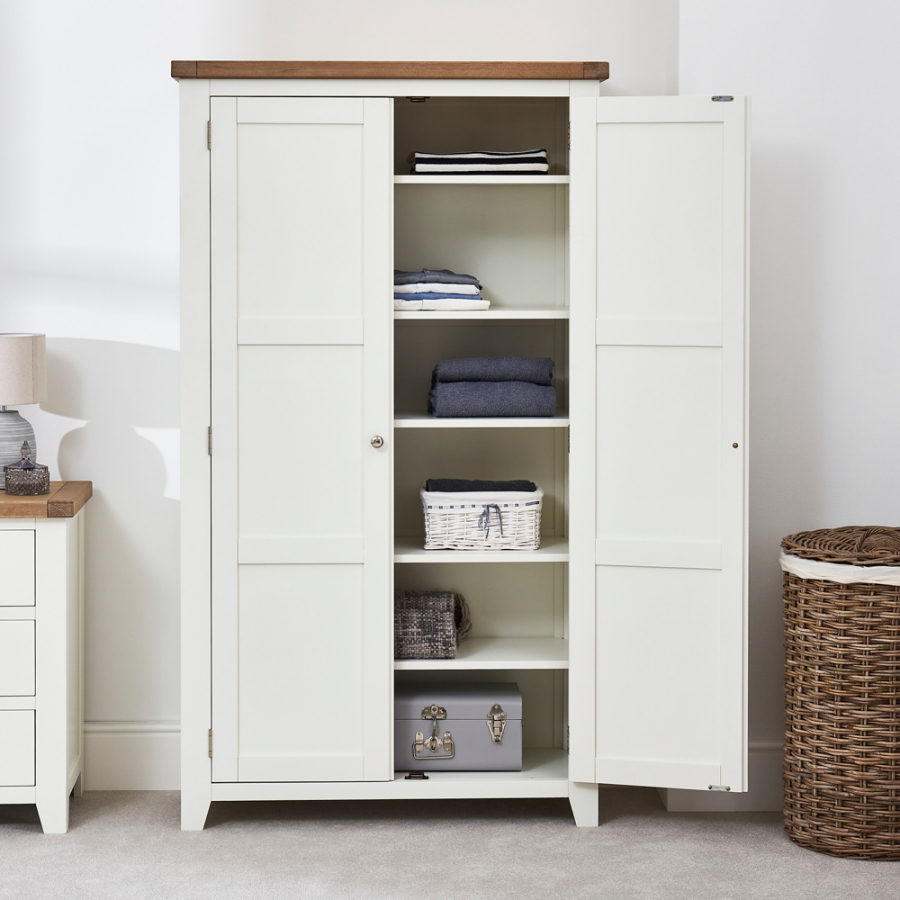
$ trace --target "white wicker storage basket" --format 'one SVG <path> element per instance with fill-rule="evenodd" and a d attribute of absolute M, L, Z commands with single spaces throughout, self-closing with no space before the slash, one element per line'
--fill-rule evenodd
<path fill-rule="evenodd" d="M 457 492 L 449 493 L 420 491 L 425 521 L 425 549 L 491 550 L 504 549 L 538 549 L 540 545 L 540 529 L 543 491 L 537 486 L 535 492 Z"/>

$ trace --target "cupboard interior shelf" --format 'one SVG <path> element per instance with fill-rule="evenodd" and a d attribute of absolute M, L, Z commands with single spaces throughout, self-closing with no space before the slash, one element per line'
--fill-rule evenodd
<path fill-rule="evenodd" d="M 394 563 L 512 563 L 535 562 L 569 562 L 569 547 L 567 538 L 542 536 L 540 549 L 536 550 L 426 550 L 421 546 L 424 542 L 423 537 L 395 537 Z"/>
<path fill-rule="evenodd" d="M 394 320 L 426 321 L 437 320 L 498 320 L 548 319 L 569 319 L 569 307 L 548 307 L 526 307 L 492 308 L 485 310 L 463 311 L 452 311 L 446 310 L 438 311 L 394 310 Z"/>
<path fill-rule="evenodd" d="M 569 416 L 567 411 L 560 411 L 551 417 L 504 417 L 438 418 L 428 413 L 395 413 L 394 428 L 563 428 L 569 426 Z"/>
<path fill-rule="evenodd" d="M 395 670 L 439 670 L 444 671 L 514 669 L 568 669 L 568 642 L 562 638 L 531 637 L 488 638 L 473 638 L 460 643 L 455 659 L 401 659 L 393 661 Z"/>
<path fill-rule="evenodd" d="M 568 756 L 565 750 L 550 748 L 534 748 L 524 747 L 523 752 L 523 766 L 521 772 L 450 772 L 428 771 L 428 781 L 404 781 L 407 771 L 396 771 L 394 783 L 400 782 L 409 792 L 425 796 L 438 792 L 442 786 L 463 785 L 482 785 L 486 790 L 490 786 L 495 789 L 480 795 L 485 797 L 520 796 L 564 796 L 568 794 L 549 792 L 540 785 L 550 782 L 567 786 L 568 776 Z M 469 794 L 460 794 L 460 796 L 479 796 L 477 787 Z"/>
<path fill-rule="evenodd" d="M 482 185 L 486 184 L 521 185 L 567 185 L 570 181 L 570 175 L 465 175 L 461 174 L 455 175 L 408 174 L 394 176 L 394 184 L 451 184 Z"/>

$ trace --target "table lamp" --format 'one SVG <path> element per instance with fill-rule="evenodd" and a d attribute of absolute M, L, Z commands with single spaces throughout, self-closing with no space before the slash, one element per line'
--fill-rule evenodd
<path fill-rule="evenodd" d="M 21 458 L 21 448 L 24 441 L 28 441 L 32 450 L 32 459 L 38 459 L 33 427 L 15 410 L 6 408 L 13 405 L 35 404 L 46 400 L 45 334 L 0 333 L 0 467 L 18 462 Z"/>

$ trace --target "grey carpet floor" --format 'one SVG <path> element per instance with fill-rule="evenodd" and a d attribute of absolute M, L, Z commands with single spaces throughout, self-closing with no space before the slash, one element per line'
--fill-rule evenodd
<path fill-rule="evenodd" d="M 601 828 L 576 829 L 566 800 L 376 802 L 236 803 L 214 804 L 204 833 L 180 832 L 178 792 L 91 792 L 71 802 L 71 826 L 68 835 L 42 835 L 34 806 L 0 806 L 0 897 L 4 900 L 165 898 L 169 900 L 364 898 L 371 900 L 499 900 L 531 898 L 634 900 L 899 900 L 900 863 L 842 860 L 804 850 L 787 839 L 778 814 L 667 814 L 654 791 L 642 789 L 601 790 Z"/>

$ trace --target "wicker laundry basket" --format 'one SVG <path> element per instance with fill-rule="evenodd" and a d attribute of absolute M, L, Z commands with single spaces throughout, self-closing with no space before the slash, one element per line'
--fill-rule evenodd
<path fill-rule="evenodd" d="M 900 860 L 900 528 L 851 527 L 792 534 L 783 540 L 786 734 L 784 768 L 784 827 L 792 840 L 807 848 L 840 857 Z"/>

